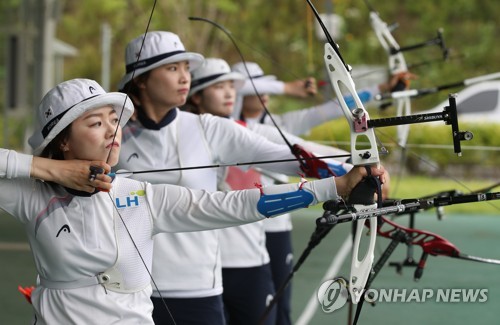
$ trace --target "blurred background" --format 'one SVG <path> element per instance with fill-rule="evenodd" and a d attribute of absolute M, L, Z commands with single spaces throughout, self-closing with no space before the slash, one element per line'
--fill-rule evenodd
<path fill-rule="evenodd" d="M 276 113 L 312 106 L 333 97 L 325 70 L 323 58 L 325 38 L 305 0 L 254 0 L 250 1 L 216 0 L 153 1 L 149 0 L 1 0 L 0 7 L 0 144 L 4 147 L 30 152 L 25 140 L 31 134 L 34 109 L 46 91 L 63 80 L 80 77 L 95 79 L 108 91 L 116 91 L 118 83 L 124 72 L 124 50 L 127 42 L 148 30 L 167 30 L 179 34 L 187 50 L 201 53 L 206 57 L 222 57 L 231 64 L 242 60 L 233 44 L 224 33 L 205 22 L 188 20 L 191 16 L 209 19 L 225 27 L 235 40 L 245 60 L 258 62 L 267 74 L 272 74 L 285 81 L 314 76 L 318 82 L 319 94 L 313 98 L 293 100 L 279 96 L 273 97 L 269 108 Z M 315 0 L 314 4 L 335 40 L 346 63 L 352 66 L 352 75 L 358 88 L 377 84 L 389 78 L 388 54 L 381 45 L 370 23 L 370 6 L 387 25 L 401 48 L 419 47 L 402 53 L 411 72 L 419 76 L 409 85 L 413 90 L 457 83 L 472 78 L 500 72 L 500 42 L 496 39 L 500 32 L 500 7 L 495 0 L 452 0 L 430 1 L 388 0 L 384 1 L 340 0 Z M 455 190 L 465 193 L 499 183 L 500 139 L 497 132 L 500 121 L 500 81 L 490 81 L 486 90 L 469 100 L 469 114 L 459 116 L 460 128 L 474 132 L 474 140 L 462 144 L 463 156 L 453 154 L 451 129 L 442 122 L 411 125 L 405 151 L 397 146 L 397 131 L 395 127 L 376 130 L 379 140 L 389 149 L 389 154 L 381 159 L 391 172 L 391 196 L 405 198 L 418 197 L 446 190 Z M 17 284 L 31 285 L 35 274 L 22 229 L 10 219 L 1 217 L 0 253 L 4 271 L 1 294 L 4 320 L 0 323 L 24 323 L 30 316 L 29 307 L 16 291 Z M 478 254 L 492 255 L 493 249 L 483 252 L 483 248 L 498 242 L 498 227 L 499 203 L 492 201 L 487 203 L 457 205 L 446 209 L 455 224 L 465 218 L 464 222 L 484 225 L 484 229 L 472 234 L 464 246 L 477 245 Z M 350 139 L 348 126 L 344 118 L 316 127 L 306 138 L 348 149 Z M 464 98 L 466 86 L 459 86 L 410 100 L 412 113 L 420 112 L 447 105 L 449 93 L 458 93 L 457 99 Z M 485 311 L 479 309 L 467 310 L 463 305 L 447 312 L 458 316 L 454 319 L 436 319 L 436 324 L 457 324 L 469 314 L 475 323 Z M 304 280 L 297 279 L 297 293 L 294 297 L 294 319 L 298 318 L 307 295 L 301 295 L 301 287 L 313 290 L 310 274 L 304 271 Z M 393 102 L 373 102 L 367 106 L 371 117 L 389 117 L 397 114 Z M 294 225 L 297 250 L 305 245 L 313 221 L 304 218 Z M 380 307 L 380 324 L 400 323 L 404 316 L 400 314 L 391 322 L 386 319 L 390 311 Z M 426 283 L 430 288 L 442 285 L 442 269 L 435 267 L 440 277 Z M 412 311 L 413 305 L 403 312 L 417 314 L 425 319 L 410 324 L 432 323 L 425 314 Z M 331 244 L 322 254 L 333 254 L 340 244 Z M 489 305 L 481 307 L 494 315 L 493 298 Z M 323 272 L 323 268 L 314 263 L 309 270 Z M 465 273 L 483 271 L 474 264 Z M 435 42 L 439 29 L 442 36 L 441 46 Z M 492 287 L 499 300 L 500 288 Z M 491 286 L 491 280 L 476 285 Z M 325 263 L 329 261 L 321 254 L 318 258 Z M 443 55 L 443 47 L 448 49 L 446 60 Z M 444 260 L 443 267 L 453 265 Z M 459 263 L 451 272 L 463 267 Z M 459 284 L 463 275 L 457 274 Z M 322 213 L 313 209 L 313 215 Z M 441 230 L 450 228 L 446 223 Z M 456 230 L 466 231 L 465 226 Z"/>
<path fill-rule="evenodd" d="M 291 101 L 278 95 L 270 104 L 271 111 L 278 112 L 314 105 L 333 96 L 325 71 L 323 57 L 324 37 L 306 1 L 272 0 L 235 1 L 225 0 L 152 1 L 148 0 L 97 0 L 75 1 L 53 0 L 6 0 L 0 2 L 0 100 L 2 131 L 0 137 L 2 145 L 28 151 L 25 140 L 31 131 L 32 111 L 46 91 L 62 80 L 78 77 L 96 79 L 106 90 L 115 91 L 124 70 L 124 49 L 129 40 L 149 30 L 168 30 L 179 34 L 188 50 L 201 53 L 207 57 L 223 57 L 231 64 L 241 60 L 237 50 L 225 34 L 206 22 L 188 20 L 191 16 L 209 19 L 225 27 L 232 34 L 246 61 L 257 61 L 267 74 L 273 74 L 286 81 L 312 76 L 318 80 L 320 93 L 313 98 Z M 388 78 L 388 57 L 371 26 L 369 5 L 389 27 L 401 49 L 428 42 L 432 44 L 402 53 L 410 70 L 419 77 L 410 84 L 415 89 L 439 86 L 500 71 L 498 53 L 500 45 L 496 40 L 500 27 L 497 23 L 500 7 L 494 2 L 485 0 L 401 1 L 319 0 L 313 2 L 336 41 L 346 62 L 353 67 L 352 74 L 358 88 L 382 82 Z M 449 152 L 451 137 L 448 129 L 424 125 L 412 126 L 408 142 L 419 156 L 426 156 L 440 168 L 455 166 L 458 173 L 471 177 L 480 171 L 483 177 L 495 177 L 495 156 L 500 145 L 500 138 L 492 136 L 497 128 L 491 122 L 499 122 L 497 114 L 472 125 L 475 141 L 464 145 L 469 151 L 460 161 L 442 151 Z M 310 135 L 311 139 L 341 146 L 350 140 L 344 120 L 326 124 Z M 463 87 L 456 87 L 411 100 L 412 112 L 427 110 L 445 103 L 450 92 L 460 91 Z M 381 103 L 372 103 L 369 107 L 375 116 L 395 116 L 394 106 L 387 102 L 380 111 Z M 410 154 L 404 165 L 416 174 L 427 168 Z M 441 47 L 431 43 L 440 28 L 448 54 L 445 61 Z M 394 128 L 386 128 L 380 138 L 388 146 L 394 145 Z M 466 118 L 461 118 L 462 128 L 470 128 Z M 398 157 L 393 163 L 401 164 Z"/>

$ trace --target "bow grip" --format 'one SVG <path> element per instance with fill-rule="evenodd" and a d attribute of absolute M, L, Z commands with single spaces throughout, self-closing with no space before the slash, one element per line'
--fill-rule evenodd
<path fill-rule="evenodd" d="M 379 180 L 375 177 L 371 175 L 369 166 L 365 166 L 368 173 L 368 176 L 364 178 L 354 187 L 349 196 L 348 201 L 349 204 L 363 205 L 367 206 L 375 203 L 375 199 L 374 195 L 377 191 L 379 186 Z"/>
<path fill-rule="evenodd" d="M 408 88 L 410 84 L 409 79 L 408 80 L 405 76 L 405 73 L 399 73 L 395 75 L 398 79 L 397 78 L 397 82 L 390 90 L 390 92 L 404 91 L 404 90 L 408 89 Z"/>

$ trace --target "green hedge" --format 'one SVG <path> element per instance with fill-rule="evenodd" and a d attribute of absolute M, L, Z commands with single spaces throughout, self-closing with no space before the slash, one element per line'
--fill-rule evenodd
<path fill-rule="evenodd" d="M 31 122 L 31 118 L 26 116 L 8 116 L 7 129 L 5 129 L 5 118 L 2 113 L 0 116 L 0 128 L 3 132 L 0 132 L 0 143 L 2 147 L 6 146 L 13 149 L 22 150 L 24 145 L 24 141 L 26 130 Z M 7 136 L 7 139 L 4 138 Z M 27 135 L 30 136 L 31 134 Z"/>

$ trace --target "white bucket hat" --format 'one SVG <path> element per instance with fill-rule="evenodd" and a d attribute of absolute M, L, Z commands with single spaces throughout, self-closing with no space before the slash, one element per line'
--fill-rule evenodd
<path fill-rule="evenodd" d="M 141 35 L 129 42 L 126 48 L 125 55 L 126 73 L 119 84 L 119 90 L 124 90 L 125 86 L 132 78 L 132 76 L 136 77 L 146 72 L 163 65 L 183 61 L 189 61 L 191 72 L 202 64 L 204 57 L 200 54 L 192 52 L 186 52 L 185 48 L 178 35 L 170 32 L 160 31 L 151 31 Z"/>
<path fill-rule="evenodd" d="M 244 85 L 245 76 L 238 72 L 232 72 L 230 66 L 225 60 L 218 58 L 206 58 L 201 66 L 191 72 L 192 78 L 189 97 L 199 91 L 219 82 L 233 80 L 236 89 L 240 88 Z"/>
<path fill-rule="evenodd" d="M 232 71 L 238 72 L 243 74 L 246 78 L 244 85 L 241 88 L 236 99 L 232 115 L 236 119 L 240 119 L 241 112 L 243 103 L 243 96 L 254 95 L 255 91 L 252 85 L 251 86 L 252 80 L 256 82 L 260 80 L 264 81 L 272 81 L 277 80 L 277 77 L 273 75 L 265 75 L 263 70 L 257 63 L 253 62 L 238 62 L 232 66 Z"/>
<path fill-rule="evenodd" d="M 113 92 L 107 93 L 96 81 L 87 79 L 73 79 L 61 83 L 49 91 L 43 98 L 37 109 L 36 116 L 36 129 L 34 133 L 28 141 L 33 150 L 33 155 L 40 155 L 44 149 L 56 136 L 76 119 L 86 112 L 93 109 L 109 105 L 114 108 L 120 118 L 120 125 L 124 126 L 133 113 L 134 109 L 132 102 L 125 93 Z"/>
<path fill-rule="evenodd" d="M 265 75 L 263 70 L 262 69 L 257 63 L 253 62 L 238 62 L 232 66 L 232 71 L 238 72 L 244 75 L 245 77 L 254 79 L 259 78 L 265 80 L 265 79 L 270 80 L 277 80 L 276 76 L 272 75 Z"/>

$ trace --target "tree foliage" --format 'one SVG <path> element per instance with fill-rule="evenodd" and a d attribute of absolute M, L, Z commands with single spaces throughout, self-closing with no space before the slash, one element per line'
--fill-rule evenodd
<path fill-rule="evenodd" d="M 190 16 L 207 18 L 223 26 L 232 33 L 243 53 L 245 60 L 258 62 L 267 72 L 288 80 L 312 74 L 320 79 L 323 74 L 323 42 L 307 31 L 314 28 L 312 16 L 306 1 L 274 0 L 233 1 L 229 0 L 190 0 L 186 1 L 158 1 L 151 19 L 149 30 L 168 30 L 179 34 L 187 48 L 207 56 L 220 56 L 233 63 L 241 59 L 228 38 L 219 30 L 204 22 L 188 20 Z M 499 46 L 495 40 L 500 28 L 496 21 L 500 13 L 500 7 L 488 0 L 398 1 L 372 1 L 371 5 L 387 23 L 397 23 L 399 27 L 393 33 L 400 45 L 405 46 L 423 42 L 435 36 L 438 28 L 444 28 L 444 36 L 452 55 L 460 58 L 416 68 L 414 72 L 420 76 L 414 87 L 430 87 L 500 70 L 500 64 L 495 56 Z M 65 0 L 63 4 L 63 13 L 57 28 L 58 38 L 77 47 L 81 54 L 67 63 L 66 78 L 82 76 L 100 79 L 100 25 L 107 22 L 113 30 L 113 52 L 112 81 L 116 85 L 124 71 L 124 50 L 126 43 L 146 30 L 154 1 L 150 0 L 97 0 L 73 1 Z M 319 12 L 332 12 L 341 16 L 345 22 L 343 37 L 336 40 L 346 61 L 353 66 L 360 64 L 372 64 L 387 65 L 387 59 L 369 24 L 369 10 L 362 0 L 319 0 L 313 2 Z M 409 64 L 441 57 L 436 46 L 404 53 Z M 437 94 L 415 102 L 413 106 L 419 109 L 425 109 L 443 100 L 447 94 Z"/>
<path fill-rule="evenodd" d="M 320 78 L 323 74 L 323 43 L 310 31 L 314 29 L 314 20 L 305 0 L 272 0 L 235 1 L 231 0 L 189 0 L 185 1 L 157 1 L 148 30 L 169 30 L 179 34 L 188 49 L 209 56 L 222 56 L 231 63 L 240 60 L 237 52 L 227 37 L 223 33 L 207 23 L 188 20 L 190 16 L 202 17 L 212 20 L 225 27 L 230 31 L 240 47 L 246 60 L 256 60 L 268 72 L 286 80 L 310 74 Z M 499 46 L 494 36 L 500 32 L 497 18 L 500 14 L 500 6 L 490 0 L 394 1 L 378 1 L 370 0 L 371 4 L 385 22 L 399 24 L 393 33 L 400 45 L 405 46 L 421 42 L 435 36 L 437 29 L 443 27 L 447 44 L 452 50 L 452 56 L 466 56 L 457 59 L 420 67 L 414 70 L 421 77 L 414 83 L 414 87 L 427 87 L 497 71 L 500 67 L 496 54 Z M 60 0 L 61 12 L 57 27 L 57 37 L 79 49 L 79 57 L 68 59 L 65 78 L 90 77 L 99 80 L 101 68 L 101 51 L 100 30 L 103 23 L 111 25 L 113 36 L 112 45 L 113 53 L 112 80 L 115 85 L 124 71 L 124 49 L 128 41 L 145 32 L 155 2 L 151 0 L 92 0 L 80 1 Z M 346 61 L 354 67 L 360 64 L 371 64 L 386 65 L 386 57 L 369 24 L 369 11 L 363 0 L 318 0 L 313 2 L 319 12 L 334 13 L 344 18 L 343 36 L 336 40 Z M 0 15 L 4 27 L 17 23 L 16 12 L 21 5 L 21 0 L 5 0 L 0 3 Z M 437 48 L 426 48 L 405 53 L 408 63 L 415 63 L 441 56 Z M 444 95 L 440 94 L 413 104 L 418 108 L 427 108 L 441 101 Z"/>
<path fill-rule="evenodd" d="M 258 62 L 267 73 L 276 75 L 285 81 L 311 75 L 320 80 L 324 78 L 323 41 L 317 39 L 314 32 L 315 20 L 306 2 L 301 0 L 254 0 L 250 1 L 216 0 L 157 1 L 152 15 L 154 0 L 90 0 L 82 1 L 60 0 L 61 12 L 56 31 L 59 39 L 77 48 L 80 52 L 77 57 L 66 59 L 65 78 L 86 77 L 101 80 L 101 48 L 100 31 L 103 23 L 110 24 L 112 31 L 112 47 L 111 91 L 115 89 L 124 72 L 124 50 L 128 41 L 145 32 L 149 22 L 149 30 L 167 30 L 179 34 L 188 50 L 201 53 L 207 57 L 224 57 L 230 64 L 241 60 L 231 41 L 219 30 L 204 22 L 188 20 L 191 16 L 209 19 L 223 26 L 230 31 L 244 55 L 245 60 Z M 435 37 L 437 28 L 443 28 L 446 42 L 454 59 L 421 66 L 413 70 L 420 78 L 412 83 L 412 87 L 421 88 L 450 83 L 480 75 L 500 71 L 500 63 L 496 58 L 499 45 L 495 38 L 500 32 L 500 26 L 497 22 L 500 12 L 500 7 L 496 2 L 488 0 L 462 0 L 420 1 L 398 0 L 381 1 L 369 0 L 384 22 L 399 24 L 393 33 L 401 46 L 413 45 Z M 358 65 L 365 64 L 387 66 L 387 58 L 370 25 L 368 8 L 362 0 L 317 0 L 313 2 L 320 13 L 335 13 L 344 19 L 343 35 L 336 40 L 345 60 L 354 67 L 353 76 Z M 441 54 L 436 46 L 404 53 L 409 64 L 440 58 Z M 447 93 L 439 93 L 411 101 L 414 110 L 421 110 L 433 107 L 447 98 Z M 0 2 L 0 18 L 7 24 L 15 23 L 12 13 L 15 7 L 20 5 L 21 0 L 6 0 Z"/>

